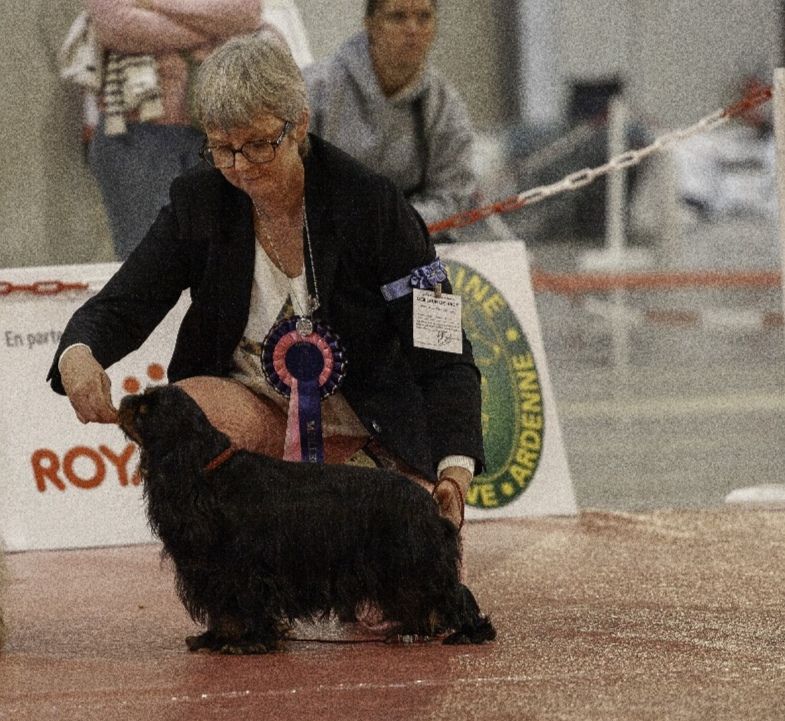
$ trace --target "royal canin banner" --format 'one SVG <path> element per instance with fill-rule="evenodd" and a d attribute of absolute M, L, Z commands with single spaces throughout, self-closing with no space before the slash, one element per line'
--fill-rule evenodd
<path fill-rule="evenodd" d="M 115 264 L 0 269 L 0 397 L 4 411 L 0 417 L 0 543 L 9 551 L 124 545 L 153 542 L 144 511 L 136 448 L 115 425 L 79 424 L 66 398 L 53 393 L 45 379 L 62 331 L 73 312 L 110 277 L 119 265 Z M 471 341 L 483 376 L 483 420 L 489 468 L 473 482 L 467 501 L 467 519 L 575 514 L 576 506 L 548 375 L 523 243 L 505 242 L 439 246 L 456 294 L 462 297 L 464 327 Z M 187 293 L 140 349 L 109 369 L 115 402 L 150 385 L 163 383 L 176 332 L 188 302 Z"/>

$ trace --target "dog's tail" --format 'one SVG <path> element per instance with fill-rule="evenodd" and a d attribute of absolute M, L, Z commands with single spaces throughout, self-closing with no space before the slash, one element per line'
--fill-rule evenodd
<path fill-rule="evenodd" d="M 481 613 L 475 597 L 467 586 L 460 584 L 458 591 L 459 596 L 458 603 L 460 609 L 459 620 L 455 625 L 455 631 L 445 638 L 443 644 L 479 644 L 489 641 L 493 641 L 496 637 L 496 631 L 489 617 Z"/>

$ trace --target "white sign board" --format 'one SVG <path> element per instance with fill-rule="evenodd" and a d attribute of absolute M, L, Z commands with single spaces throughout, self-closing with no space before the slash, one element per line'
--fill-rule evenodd
<path fill-rule="evenodd" d="M 139 459 L 135 448 L 115 426 L 79 423 L 65 398 L 53 393 L 45 379 L 62 330 L 73 312 L 89 297 L 89 292 L 77 290 L 45 295 L 4 290 L 41 281 L 84 282 L 97 291 L 118 265 L 112 264 L 0 270 L 0 348 L 0 395 L 4 411 L 0 417 L 0 542 L 9 550 L 69 548 L 150 543 L 136 466 Z M 450 269 L 456 293 L 463 295 L 465 324 L 485 377 L 484 385 L 489 453 L 489 475 L 479 477 L 472 490 L 467 518 L 575 513 L 575 504 L 543 351 L 524 247 L 518 243 L 444 245 L 439 251 Z M 126 394 L 163 381 L 162 373 L 169 361 L 177 328 L 186 306 L 185 296 L 142 347 L 109 370 L 115 402 Z"/>
<path fill-rule="evenodd" d="M 0 460 L 3 464 L 0 479 L 0 538 L 8 550 L 67 548 L 131 544 L 151 541 L 135 471 L 138 460 L 136 449 L 115 425 L 79 424 L 66 398 L 53 393 L 45 379 L 62 331 L 73 312 L 89 297 L 88 291 L 76 291 L 47 295 L 13 291 L 0 298 L 0 395 L 4 411 L 0 417 Z M 161 380 L 161 370 L 167 366 L 180 310 L 172 312 L 143 347 L 109 370 L 115 402 L 126 393 Z M 96 291 L 117 268 L 115 264 L 1 270 L 0 280 L 13 286 L 42 281 L 85 282 Z"/>
<path fill-rule="evenodd" d="M 439 247 L 439 254 L 447 266 L 454 293 L 462 295 L 464 327 L 473 347 L 475 358 L 483 376 L 483 431 L 488 469 L 473 482 L 467 498 L 467 519 L 575 514 L 577 509 L 544 350 L 525 248 L 523 242 L 505 242 L 452 244 Z"/>

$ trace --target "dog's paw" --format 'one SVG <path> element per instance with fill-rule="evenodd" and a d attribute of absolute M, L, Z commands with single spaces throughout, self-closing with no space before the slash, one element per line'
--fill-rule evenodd
<path fill-rule="evenodd" d="M 396 633 L 385 636 L 385 643 L 392 644 L 396 644 L 409 645 L 419 643 L 430 643 L 433 639 L 431 636 L 420 634 Z"/>
<path fill-rule="evenodd" d="M 447 645 L 458 645 L 471 644 L 472 642 L 469 636 L 465 633 L 461 631 L 456 632 L 451 634 L 444 639 L 443 643 Z"/>
<path fill-rule="evenodd" d="M 450 645 L 473 644 L 480 644 L 495 640 L 496 636 L 496 631 L 489 618 L 485 617 L 479 617 L 477 624 L 464 626 L 445 638 L 442 643 Z"/>
<path fill-rule="evenodd" d="M 189 636 L 184 640 L 189 651 L 194 652 L 211 652 L 219 649 L 221 644 L 218 639 L 211 631 L 207 631 L 201 634 Z"/>
<path fill-rule="evenodd" d="M 187 637 L 186 642 L 189 651 L 199 653 L 214 653 L 226 655 L 255 655 L 269 653 L 278 649 L 279 645 L 276 640 L 245 640 L 229 639 L 217 636 L 213 631 L 207 631 L 201 634 Z"/>
<path fill-rule="evenodd" d="M 278 649 L 278 644 L 274 642 L 229 642 L 220 647 L 219 653 L 226 655 L 258 655 L 270 653 Z"/>

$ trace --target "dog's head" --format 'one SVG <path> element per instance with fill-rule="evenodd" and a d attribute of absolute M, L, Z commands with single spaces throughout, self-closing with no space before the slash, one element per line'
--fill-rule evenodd
<path fill-rule="evenodd" d="M 186 444 L 200 438 L 206 440 L 217 433 L 210 424 L 199 406 L 186 392 L 174 385 L 148 387 L 142 394 L 125 396 L 121 401 L 118 414 L 118 424 L 125 434 L 144 449 L 148 450 L 155 446 L 171 444 Z"/>

